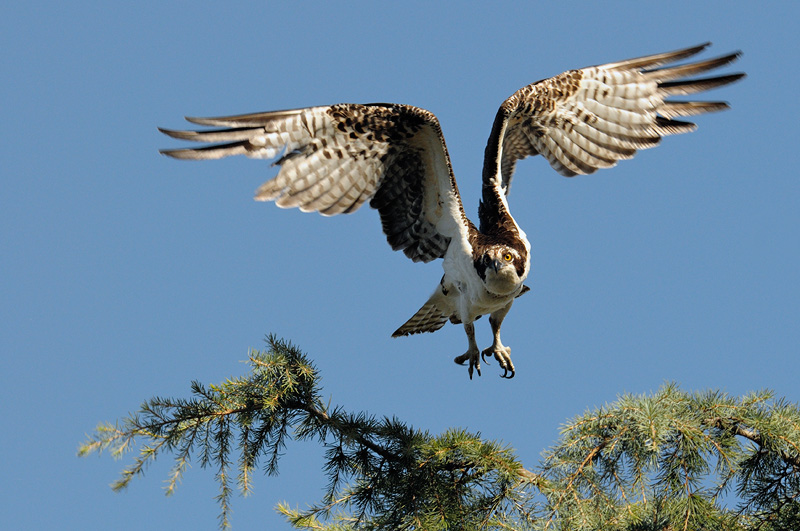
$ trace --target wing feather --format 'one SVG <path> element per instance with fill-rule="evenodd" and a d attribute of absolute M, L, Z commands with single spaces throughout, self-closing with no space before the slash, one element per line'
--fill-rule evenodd
<path fill-rule="evenodd" d="M 338 164 L 331 166 L 325 174 L 315 173 L 304 174 L 300 179 L 290 181 L 284 175 L 267 182 L 258 189 L 256 195 L 256 200 L 267 201 L 277 197 L 276 205 L 282 208 L 298 207 L 301 211 L 310 212 L 325 210 L 336 198 L 329 195 L 335 182 L 341 179 L 345 179 L 352 172 L 356 172 L 356 161 L 348 158 L 338 159 Z M 272 182 L 282 178 L 284 184 L 274 192 L 270 191 Z"/>
<path fill-rule="evenodd" d="M 590 139 L 596 143 L 607 146 L 618 151 L 625 158 L 630 158 L 639 149 L 644 149 L 655 146 L 660 142 L 660 138 L 656 133 L 646 130 L 632 131 L 604 121 L 602 123 L 598 120 L 591 124 L 581 121 L 575 123 L 573 129 L 577 133 Z"/>
<path fill-rule="evenodd" d="M 674 101 L 665 99 L 673 95 L 688 95 L 723 86 L 741 79 L 745 75 L 740 73 L 697 79 L 686 79 L 730 64 L 740 56 L 738 52 L 711 59 L 674 66 L 670 64 L 695 55 L 705 49 L 709 42 L 699 46 L 571 71 L 523 87 L 505 101 L 498 112 L 492 134 L 498 136 L 497 140 L 490 139 L 489 145 L 496 151 L 488 149 L 484 167 L 484 186 L 495 187 L 507 195 L 517 161 L 529 156 L 542 154 L 554 169 L 565 176 L 592 173 L 598 169 L 612 167 L 620 160 L 632 158 L 638 150 L 657 146 L 663 136 L 694 131 L 696 124 L 673 119 L 726 110 L 728 103 L 717 101 Z"/>
<path fill-rule="evenodd" d="M 665 97 L 672 95 L 688 95 L 713 89 L 729 84 L 746 76 L 742 73 L 728 75 L 708 78 L 659 83 L 659 94 Z"/>
<path fill-rule="evenodd" d="M 702 73 L 725 66 L 735 61 L 741 56 L 741 52 L 735 52 L 724 56 L 682 65 L 662 68 L 642 72 L 642 76 L 646 79 L 651 80 L 655 80 L 661 83 L 684 78 Z"/>
<path fill-rule="evenodd" d="M 636 70 L 655 67 L 665 64 L 677 61 L 693 56 L 707 48 L 711 43 L 707 42 L 699 45 L 679 50 L 655 54 L 642 57 L 634 58 L 603 65 L 607 70 Z"/>
<path fill-rule="evenodd" d="M 327 216 L 353 212 L 367 202 L 379 211 L 384 232 L 390 245 L 416 261 L 430 261 L 444 256 L 451 239 L 457 237 L 465 241 L 470 230 L 474 229 L 464 213 L 438 120 L 429 112 L 412 106 L 388 104 L 341 104 L 337 105 L 211 118 L 186 118 L 190 122 L 215 129 L 195 131 L 160 130 L 165 134 L 176 139 L 213 144 L 195 148 L 162 150 L 163 154 L 180 159 L 205 160 L 243 154 L 252 158 L 277 159 L 278 173 L 256 191 L 256 200 L 275 201 L 278 207 L 315 211 Z"/>

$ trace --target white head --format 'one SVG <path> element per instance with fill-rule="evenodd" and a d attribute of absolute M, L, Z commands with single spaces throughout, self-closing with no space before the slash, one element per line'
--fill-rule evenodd
<path fill-rule="evenodd" d="M 487 290 L 495 295 L 508 295 L 517 290 L 522 283 L 527 273 L 527 264 L 525 259 L 513 248 L 503 245 L 493 245 L 488 247 L 474 265 Z"/>

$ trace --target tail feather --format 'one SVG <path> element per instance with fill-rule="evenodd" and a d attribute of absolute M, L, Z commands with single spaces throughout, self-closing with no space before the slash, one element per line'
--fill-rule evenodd
<path fill-rule="evenodd" d="M 428 332 L 433 332 L 443 327 L 445 323 L 449 320 L 449 316 L 444 314 L 436 305 L 434 300 L 435 294 L 405 323 L 392 334 L 392 337 L 406 336 L 412 334 Z"/>

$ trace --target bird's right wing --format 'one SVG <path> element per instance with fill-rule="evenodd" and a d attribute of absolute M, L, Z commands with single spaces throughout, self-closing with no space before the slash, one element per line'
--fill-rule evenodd
<path fill-rule="evenodd" d="M 452 238 L 468 239 L 468 235 L 474 228 L 465 215 L 438 120 L 432 113 L 416 107 L 394 104 L 341 104 L 216 118 L 186 118 L 192 123 L 223 128 L 199 131 L 160 130 L 173 138 L 213 144 L 197 148 L 161 150 L 163 154 L 180 159 L 215 159 L 233 155 L 276 160 L 273 164 L 280 166 L 277 176 L 263 184 L 256 193 L 256 200 L 273 201 L 281 208 L 297 207 L 304 211 L 316 211 L 326 216 L 355 211 L 366 201 L 379 211 L 384 232 L 393 250 L 402 250 L 411 260 L 427 262 L 444 256 Z"/>

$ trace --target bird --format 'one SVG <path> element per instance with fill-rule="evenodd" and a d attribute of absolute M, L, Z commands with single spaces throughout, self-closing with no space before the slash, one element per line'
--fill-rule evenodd
<path fill-rule="evenodd" d="M 186 117 L 187 121 L 207 128 L 198 130 L 158 129 L 173 139 L 203 143 L 195 147 L 160 150 L 162 154 L 176 159 L 203 160 L 239 155 L 273 161 L 277 174 L 258 188 L 254 199 L 327 216 L 356 212 L 364 203 L 377 210 L 389 245 L 417 263 L 442 259 L 443 277 L 420 309 L 391 335 L 396 337 L 439 330 L 448 322 L 463 325 L 467 338 L 468 350 L 453 360 L 460 365 L 467 364 L 469 378 L 481 373 L 481 361 L 494 358 L 504 372 L 499 376 L 512 379 L 517 374 L 508 348 L 500 339 L 501 326 L 515 299 L 530 290 L 524 283 L 530 272 L 531 244 L 511 214 L 507 197 L 518 160 L 541 154 L 555 171 L 566 177 L 593 173 L 659 144 L 663 136 L 695 131 L 695 123 L 675 119 L 729 109 L 725 101 L 672 100 L 671 96 L 690 95 L 730 84 L 744 77 L 745 73 L 692 77 L 730 64 L 741 56 L 740 51 L 696 62 L 681 62 L 707 49 L 709 42 L 683 49 L 573 70 L 526 85 L 507 98 L 498 110 L 485 148 L 477 226 L 466 216 L 439 121 L 433 113 L 411 105 L 388 103 L 355 104 L 348 103 L 211 118 Z M 480 351 L 475 338 L 475 321 L 487 314 L 493 338 L 490 346 Z"/>

